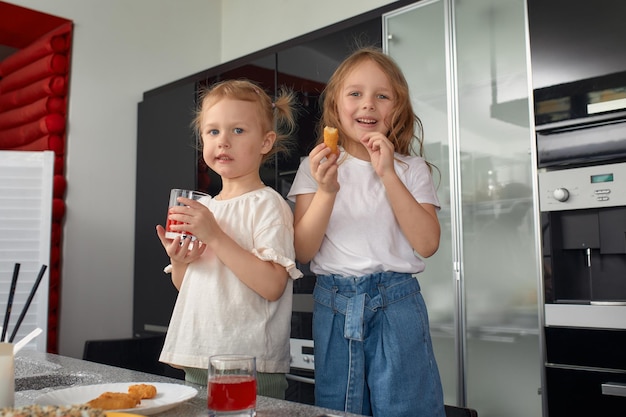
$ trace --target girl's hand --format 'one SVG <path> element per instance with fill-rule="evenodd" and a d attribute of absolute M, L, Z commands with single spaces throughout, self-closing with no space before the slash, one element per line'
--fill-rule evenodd
<path fill-rule="evenodd" d="M 395 173 L 394 168 L 394 146 L 387 137 L 380 133 L 373 133 L 366 135 L 360 140 L 370 155 L 370 161 L 380 179 L 389 173 Z"/>
<path fill-rule="evenodd" d="M 331 153 L 331 150 L 324 143 L 319 143 L 309 154 L 310 171 L 318 184 L 319 190 L 329 193 L 336 193 L 340 188 L 337 178 L 337 168 L 338 170 L 337 160 L 338 156 Z"/>
<path fill-rule="evenodd" d="M 191 245 L 191 239 L 189 238 L 181 240 L 179 236 L 174 239 L 169 239 L 165 237 L 165 230 L 163 226 L 157 224 L 156 228 L 157 234 L 167 254 L 170 258 L 172 263 L 188 264 L 199 258 L 204 252 L 206 248 L 205 244 L 198 240 L 194 241 Z"/>
<path fill-rule="evenodd" d="M 215 246 L 223 234 L 222 230 L 215 219 L 211 211 L 201 203 L 195 200 L 186 198 L 179 197 L 178 201 L 184 205 L 170 208 L 168 214 L 169 219 L 177 222 L 178 224 L 171 225 L 172 231 L 182 232 L 187 231 L 193 235 L 201 242 L 205 245 L 211 247 Z"/>

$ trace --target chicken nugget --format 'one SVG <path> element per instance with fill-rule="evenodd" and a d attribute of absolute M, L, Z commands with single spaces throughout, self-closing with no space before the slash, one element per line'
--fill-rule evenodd
<path fill-rule="evenodd" d="M 157 393 L 157 390 L 155 386 L 150 384 L 137 384 L 129 386 L 128 393 L 140 399 L 150 399 L 155 397 Z"/>
<path fill-rule="evenodd" d="M 338 142 L 338 132 L 337 128 L 325 126 L 323 132 L 324 139 L 324 143 L 331 149 L 331 153 L 339 155 Z"/>
<path fill-rule="evenodd" d="M 115 392 L 105 392 L 96 398 L 87 402 L 90 407 L 105 410 L 129 409 L 135 407 L 140 403 L 140 399 L 127 393 Z"/>

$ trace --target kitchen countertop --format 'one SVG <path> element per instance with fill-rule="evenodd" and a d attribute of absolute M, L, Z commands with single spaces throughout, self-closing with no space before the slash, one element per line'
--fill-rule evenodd
<path fill-rule="evenodd" d="M 37 398 L 44 393 L 56 390 L 75 386 L 122 382 L 156 382 L 182 384 L 194 387 L 198 390 L 198 394 L 193 398 L 167 411 L 157 414 L 161 417 L 205 417 L 207 412 L 207 388 L 175 379 L 96 363 L 58 355 L 38 352 L 31 350 L 22 350 L 16 355 L 15 364 L 16 390 L 15 397 L 15 407 L 34 404 Z M 293 402 L 258 396 L 257 401 L 257 417 L 331 417 L 335 416 L 348 417 L 359 417 L 354 414 L 331 410 Z"/>

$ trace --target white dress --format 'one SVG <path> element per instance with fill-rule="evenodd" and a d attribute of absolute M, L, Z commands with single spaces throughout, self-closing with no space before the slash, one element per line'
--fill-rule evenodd
<path fill-rule="evenodd" d="M 207 197 L 199 200 L 211 210 L 222 229 L 241 246 L 261 259 L 275 262 L 285 267 L 290 277 L 283 296 L 274 303 L 264 299 L 240 281 L 220 260 L 207 250 L 201 258 L 188 266 L 172 315 L 160 361 L 178 366 L 201 368 L 208 368 L 208 357 L 214 354 L 237 353 L 254 355 L 257 359 L 257 371 L 269 373 L 286 373 L 289 369 L 290 358 L 289 345 L 292 305 L 292 280 L 303 276 L 295 264 L 295 252 L 293 242 L 293 215 L 289 206 L 282 196 L 268 186 L 228 200 L 220 201 Z"/>

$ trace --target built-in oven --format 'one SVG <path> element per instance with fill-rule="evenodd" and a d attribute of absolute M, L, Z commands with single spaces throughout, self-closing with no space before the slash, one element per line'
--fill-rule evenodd
<path fill-rule="evenodd" d="M 291 366 L 290 371 L 287 375 L 288 387 L 286 391 L 286 400 L 314 405 L 314 385 L 315 383 L 314 374 L 313 340 L 309 339 L 301 339 L 293 338 L 290 340 L 291 356 Z"/>
<path fill-rule="evenodd" d="M 288 385 L 286 396 L 286 400 L 309 404 L 314 404 L 314 347 L 312 334 L 313 298 L 313 291 L 315 284 L 315 275 L 310 272 L 307 265 L 298 264 L 298 268 L 304 273 L 303 277 L 294 282 L 290 346 L 291 360 L 290 371 L 287 375 Z"/>
<path fill-rule="evenodd" d="M 545 389 L 549 417 L 572 416 L 625 416 L 626 408 L 626 162 L 623 151 L 626 147 L 626 119 L 607 118 L 583 123 L 566 123 L 536 128 L 539 166 L 539 202 L 541 214 L 544 295 Z"/>

